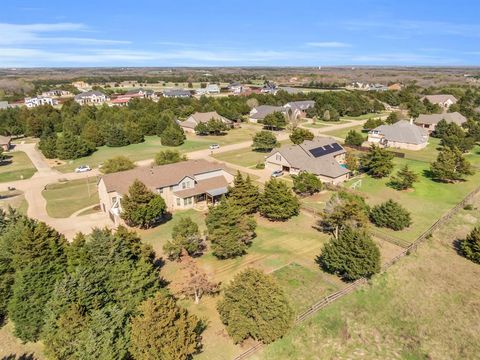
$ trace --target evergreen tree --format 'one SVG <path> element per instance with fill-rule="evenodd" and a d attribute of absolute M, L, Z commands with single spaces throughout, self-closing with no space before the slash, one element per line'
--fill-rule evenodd
<path fill-rule="evenodd" d="M 345 281 L 352 281 L 364 277 L 368 277 L 380 271 L 380 252 L 378 247 L 364 230 L 360 229 L 355 230 L 349 227 L 345 227 L 340 233 L 339 238 L 332 238 L 324 247 L 319 258 L 319 262 L 325 271 L 341 276 Z"/>
<path fill-rule="evenodd" d="M 345 139 L 345 144 L 348 145 L 357 146 L 361 146 L 365 140 L 364 136 L 360 133 L 354 130 L 350 130 L 347 135 Z"/>
<path fill-rule="evenodd" d="M 412 188 L 414 183 L 418 181 L 418 175 L 409 168 L 408 164 L 406 164 L 397 172 L 396 176 L 392 176 L 390 180 L 390 185 L 397 190 L 406 190 Z"/>
<path fill-rule="evenodd" d="M 399 121 L 400 119 L 400 117 L 398 113 L 396 112 L 391 112 L 388 116 L 386 120 L 386 123 L 389 124 L 393 124 Z"/>
<path fill-rule="evenodd" d="M 166 206 L 165 202 L 161 196 L 150 191 L 143 183 L 136 179 L 129 188 L 128 194 L 126 194 L 122 197 L 121 202 L 122 209 L 121 216 L 129 226 L 134 226 L 144 228 L 148 228 L 154 225 L 166 212 Z"/>
<path fill-rule="evenodd" d="M 65 253 L 66 241 L 64 237 L 45 224 L 24 218 L 20 220 L 12 230 L 17 237 L 13 249 L 12 264 L 15 272 L 11 298 L 8 307 L 8 315 L 15 325 L 15 335 L 24 341 L 37 341 L 45 321 L 45 306 L 52 295 L 56 282 L 62 278 L 66 267 L 66 257 Z"/>
<path fill-rule="evenodd" d="M 172 240 L 167 242 L 163 247 L 164 251 L 170 259 L 179 259 L 183 250 L 184 250 L 191 256 L 200 255 L 205 248 L 205 245 L 200 233 L 198 226 L 190 217 L 184 217 L 179 220 L 177 224 L 173 227 L 172 234 Z"/>
<path fill-rule="evenodd" d="M 105 174 L 113 173 L 123 171 L 129 170 L 135 168 L 135 164 L 128 158 L 124 156 L 121 155 L 107 160 L 105 162 L 101 168 L 101 172 Z"/>
<path fill-rule="evenodd" d="M 430 167 L 432 177 L 435 179 L 446 182 L 453 182 L 463 180 L 465 175 L 472 175 L 473 173 L 470 162 L 464 158 L 462 153 L 459 149 L 455 148 L 443 148 L 439 153 L 435 162 L 432 163 Z"/>
<path fill-rule="evenodd" d="M 81 137 L 86 141 L 92 144 L 96 147 L 99 147 L 105 145 L 105 140 L 102 132 L 96 121 L 92 120 L 89 120 L 85 125 L 82 130 Z"/>
<path fill-rule="evenodd" d="M 129 145 L 129 141 L 125 132 L 123 128 L 120 127 L 115 125 L 112 125 L 107 128 L 106 132 L 105 139 L 106 146 L 111 147 L 121 147 Z"/>
<path fill-rule="evenodd" d="M 284 293 L 271 276 L 267 275 L 256 269 L 247 269 L 234 277 L 233 281 L 225 288 L 223 300 L 219 302 L 217 308 L 219 312 L 222 322 L 226 325 L 227 331 L 236 344 L 249 338 L 260 341 L 264 343 L 270 343 L 284 335 L 290 328 L 293 324 L 294 317 L 294 313 Z"/>
<path fill-rule="evenodd" d="M 195 129 L 194 129 L 197 135 L 207 135 L 209 134 L 209 130 L 208 125 L 203 122 L 199 122 L 195 127 Z"/>
<path fill-rule="evenodd" d="M 321 191 L 323 186 L 321 181 L 316 175 L 306 172 L 302 172 L 297 175 L 293 175 L 293 191 L 298 194 L 305 195 L 313 195 L 313 194 Z"/>
<path fill-rule="evenodd" d="M 256 221 L 249 215 L 245 214 L 244 210 L 238 206 L 231 200 L 223 197 L 218 205 L 210 208 L 206 218 L 207 234 L 207 239 L 211 242 L 213 255 L 221 259 L 237 257 L 244 254 L 255 235 Z"/>
<path fill-rule="evenodd" d="M 246 213 L 249 214 L 256 212 L 258 207 L 260 195 L 258 187 L 253 184 L 249 175 L 244 178 L 238 170 L 234 180 L 234 186 L 229 188 L 228 195 L 229 199 L 236 205 Z"/>
<path fill-rule="evenodd" d="M 298 128 L 295 128 L 290 136 L 290 141 L 291 139 L 292 143 L 297 144 L 297 145 L 302 143 L 306 140 L 313 140 L 314 136 L 314 134 L 310 131 L 306 129 L 300 128 L 296 127 Z"/>
<path fill-rule="evenodd" d="M 382 204 L 375 206 L 371 209 L 370 216 L 370 220 L 377 226 L 382 227 L 386 227 L 396 231 L 401 230 L 410 226 L 412 221 L 411 222 L 411 217 L 409 212 L 396 202 L 390 199 Z"/>
<path fill-rule="evenodd" d="M 467 236 L 467 237 L 459 242 L 459 247 L 464 256 L 468 259 L 480 265 L 480 227 L 475 227 Z"/>
<path fill-rule="evenodd" d="M 62 136 L 57 138 L 56 145 L 56 154 L 58 158 L 63 160 L 72 159 L 76 159 L 82 157 L 87 156 L 92 153 L 95 149 L 93 145 L 87 142 L 78 136 L 70 132 L 64 132 Z"/>
<path fill-rule="evenodd" d="M 200 320 L 195 316 L 190 314 L 184 309 L 179 307 L 171 297 L 168 297 L 159 292 L 154 298 L 148 299 L 141 304 L 139 308 L 139 314 L 132 319 L 131 325 L 132 329 L 131 334 L 131 345 L 130 349 L 133 356 L 136 360 L 180 360 L 191 359 L 193 355 L 199 352 L 201 348 L 201 334 L 204 327 Z"/>
<path fill-rule="evenodd" d="M 187 157 L 184 155 L 180 154 L 180 152 L 176 150 L 173 150 L 168 149 L 161 151 L 155 155 L 155 160 L 154 158 L 155 165 L 162 165 L 176 163 L 182 161 L 186 161 Z"/>
<path fill-rule="evenodd" d="M 392 171 L 394 166 L 392 161 L 394 156 L 392 153 L 386 150 L 372 144 L 369 150 L 361 159 L 361 165 L 369 175 L 375 178 L 381 178 L 389 175 Z"/>
<path fill-rule="evenodd" d="M 272 150 L 273 148 L 278 146 L 279 144 L 275 136 L 272 132 L 263 130 L 261 131 L 256 133 L 253 138 L 253 142 L 252 147 L 254 151 L 264 152 L 268 152 Z"/>
<path fill-rule="evenodd" d="M 129 144 L 135 144 L 140 143 L 144 141 L 144 136 L 138 124 L 132 121 L 127 121 L 124 125 L 124 132 L 126 137 Z"/>
<path fill-rule="evenodd" d="M 268 128 L 278 130 L 284 128 L 286 125 L 286 119 L 284 114 L 280 112 L 273 112 L 273 113 L 266 115 L 263 121 L 263 125 Z"/>
<path fill-rule="evenodd" d="M 207 123 L 207 128 L 209 133 L 215 135 L 220 135 L 224 133 L 225 133 L 225 131 L 229 130 L 229 127 L 222 121 L 218 119 L 213 119 L 212 117 Z"/>
<path fill-rule="evenodd" d="M 475 144 L 475 140 L 471 137 L 467 137 L 467 133 L 457 124 L 452 122 L 448 124 L 442 136 L 441 145 L 445 147 L 453 148 L 455 147 L 463 152 L 467 152 L 471 150 Z"/>
<path fill-rule="evenodd" d="M 437 138 L 438 138 L 442 139 L 445 135 L 447 133 L 448 125 L 447 121 L 445 119 L 441 119 L 435 127 L 435 130 L 432 135 Z"/>
<path fill-rule="evenodd" d="M 300 206 L 300 202 L 288 187 L 286 183 L 275 179 L 265 182 L 264 192 L 261 197 L 259 208 L 260 214 L 270 220 L 275 221 L 284 221 L 299 214 Z"/>
<path fill-rule="evenodd" d="M 368 131 L 374 129 L 379 126 L 384 124 L 383 120 L 382 120 L 379 118 L 369 118 L 365 123 L 363 127 L 364 130 Z"/>
<path fill-rule="evenodd" d="M 54 135 L 43 138 L 40 139 L 39 144 L 38 146 L 43 155 L 48 159 L 52 159 L 57 157 L 57 137 L 55 133 Z"/>
<path fill-rule="evenodd" d="M 179 146 L 183 144 L 186 137 L 183 130 L 177 124 L 173 123 L 171 123 L 162 133 L 160 136 L 161 138 L 161 144 L 164 146 Z"/>

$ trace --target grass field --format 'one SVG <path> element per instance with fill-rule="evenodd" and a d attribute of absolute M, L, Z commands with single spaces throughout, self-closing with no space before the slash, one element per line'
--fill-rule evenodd
<path fill-rule="evenodd" d="M 389 114 L 388 112 L 385 112 L 381 113 L 370 113 L 362 115 L 355 117 L 349 116 L 341 117 L 341 119 L 352 120 L 366 120 L 370 118 L 374 118 L 387 115 Z"/>
<path fill-rule="evenodd" d="M 15 151 L 17 152 L 6 153 L 6 160 L 0 164 L 0 182 L 5 182 L 31 178 L 36 171 L 36 169 L 26 154 L 26 153 L 19 151 Z"/>
<path fill-rule="evenodd" d="M 233 129 L 223 136 L 199 136 L 192 134 L 187 134 L 187 139 L 184 144 L 178 147 L 168 147 L 161 145 L 160 137 L 154 136 L 146 136 L 144 142 L 139 144 L 134 144 L 123 147 L 111 147 L 103 146 L 97 149 L 94 153 L 89 156 L 77 159 L 54 168 L 62 172 L 70 172 L 80 165 L 85 164 L 93 168 L 109 159 L 119 155 L 125 155 L 133 161 L 143 160 L 153 158 L 159 151 L 167 149 L 174 149 L 184 153 L 207 148 L 213 143 L 225 145 L 250 140 L 255 132 L 250 126 L 245 128 Z"/>
<path fill-rule="evenodd" d="M 47 201 L 47 211 L 50 216 L 56 218 L 64 218 L 68 217 L 77 211 L 96 204 L 99 202 L 98 194 L 96 185 L 97 181 L 97 177 L 91 177 L 87 179 L 74 180 L 62 183 L 49 184 L 46 190 L 42 191 L 42 194 Z"/>
<path fill-rule="evenodd" d="M 305 127 L 310 128 L 322 128 L 328 126 L 343 124 L 348 123 L 351 121 L 341 120 L 339 121 L 316 121 L 313 123 L 304 124 Z"/>
<path fill-rule="evenodd" d="M 249 147 L 242 149 L 220 153 L 212 155 L 214 158 L 218 160 L 246 167 L 253 167 L 259 163 L 264 163 L 264 158 L 270 153 L 258 152 L 254 151 Z"/>
<path fill-rule="evenodd" d="M 413 191 L 397 191 L 386 185 L 390 178 L 376 179 L 366 176 L 362 177 L 362 181 L 361 185 L 357 190 L 366 197 L 367 202 L 371 205 L 373 205 L 392 199 L 403 205 L 407 210 L 411 212 L 413 223 L 408 229 L 396 232 L 388 229 L 380 229 L 378 230 L 401 239 L 412 241 L 431 225 L 446 212 L 453 207 L 459 202 L 470 192 L 478 186 L 480 182 L 480 173 L 478 172 L 474 175 L 467 178 L 467 181 L 454 184 L 436 182 L 425 176 L 425 171 L 429 169 L 429 163 L 420 161 L 396 158 L 394 161 L 395 165 L 394 174 L 401 167 L 406 164 L 419 175 L 419 182 L 415 183 Z M 346 183 L 347 187 L 359 179 L 356 178 Z"/>
<path fill-rule="evenodd" d="M 0 209 L 7 210 L 9 206 L 18 210 L 22 214 L 26 214 L 28 209 L 28 204 L 26 200 L 22 191 L 17 190 L 11 191 L 0 192 Z"/>
<path fill-rule="evenodd" d="M 258 360 L 311 359 L 393 359 L 414 360 L 437 359 L 441 360 L 460 359 L 477 359 L 480 352 L 480 288 L 476 279 L 480 279 L 480 266 L 459 256 L 453 248 L 453 241 L 466 235 L 475 224 L 480 224 L 480 212 L 463 210 L 437 232 L 413 254 L 401 260 L 385 274 L 374 278 L 371 284 L 330 305 L 299 326 L 295 327 L 289 334 L 252 358 Z M 476 198 L 476 207 L 480 207 L 480 197 Z"/>
<path fill-rule="evenodd" d="M 362 133 L 363 127 L 363 125 L 358 125 L 350 127 L 339 129 L 331 131 L 324 132 L 323 134 L 345 139 L 349 131 L 354 130 L 361 133 L 366 136 L 366 134 Z"/>

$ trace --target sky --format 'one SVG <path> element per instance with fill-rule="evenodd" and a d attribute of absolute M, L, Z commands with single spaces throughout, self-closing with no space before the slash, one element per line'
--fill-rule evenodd
<path fill-rule="evenodd" d="M 450 66 L 480 65 L 480 0 L 390 0 L 283 1 L 279 0 L 184 0 L 180 1 L 146 0 L 49 1 L 11 0 L 3 2 L 0 8 L 0 67 L 82 67 L 105 66 L 317 66 L 367 65 Z"/>

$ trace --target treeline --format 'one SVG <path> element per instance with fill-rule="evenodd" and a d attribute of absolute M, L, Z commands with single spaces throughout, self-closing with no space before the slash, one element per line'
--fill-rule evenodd
<path fill-rule="evenodd" d="M 73 159 L 89 155 L 99 146 L 119 147 L 142 142 L 145 136 L 159 136 L 163 145 L 170 146 L 179 146 L 185 141 L 185 135 L 175 119 L 184 119 L 195 112 L 217 111 L 221 115 L 232 120 L 241 120 L 243 116 L 249 113 L 251 107 L 260 104 L 283 105 L 287 102 L 301 100 L 315 100 L 314 115 L 318 113 L 324 116 L 326 111 L 330 113 L 333 120 L 338 116 L 348 115 L 355 116 L 378 110 L 381 103 L 370 100 L 359 92 L 333 92 L 302 94 L 290 94 L 280 90 L 277 95 L 263 94 L 254 94 L 248 97 L 234 96 L 217 98 L 204 96 L 199 99 L 193 98 L 160 98 L 158 102 L 142 99 L 132 100 L 127 107 L 91 106 L 81 106 L 72 100 L 66 101 L 60 110 L 47 105 L 34 108 L 13 108 L 0 111 L 0 135 L 22 135 L 40 138 L 39 148 L 47 158 Z"/>

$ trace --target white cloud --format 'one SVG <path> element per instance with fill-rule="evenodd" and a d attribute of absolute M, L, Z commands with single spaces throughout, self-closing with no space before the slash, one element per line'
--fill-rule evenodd
<path fill-rule="evenodd" d="M 346 48 L 351 47 L 351 45 L 347 43 L 341 42 L 337 42 L 334 41 L 330 42 L 309 42 L 305 44 L 310 47 L 325 48 Z"/>
<path fill-rule="evenodd" d="M 85 32 L 89 29 L 86 25 L 79 23 L 53 23 L 47 24 L 43 23 L 31 24 L 18 24 L 0 23 L 0 45 L 14 45 L 59 44 L 84 45 L 102 45 L 125 44 L 129 44 L 130 41 L 91 38 L 72 36 L 62 36 L 67 32 Z M 58 33 L 63 35 L 60 37 L 54 35 Z"/>

